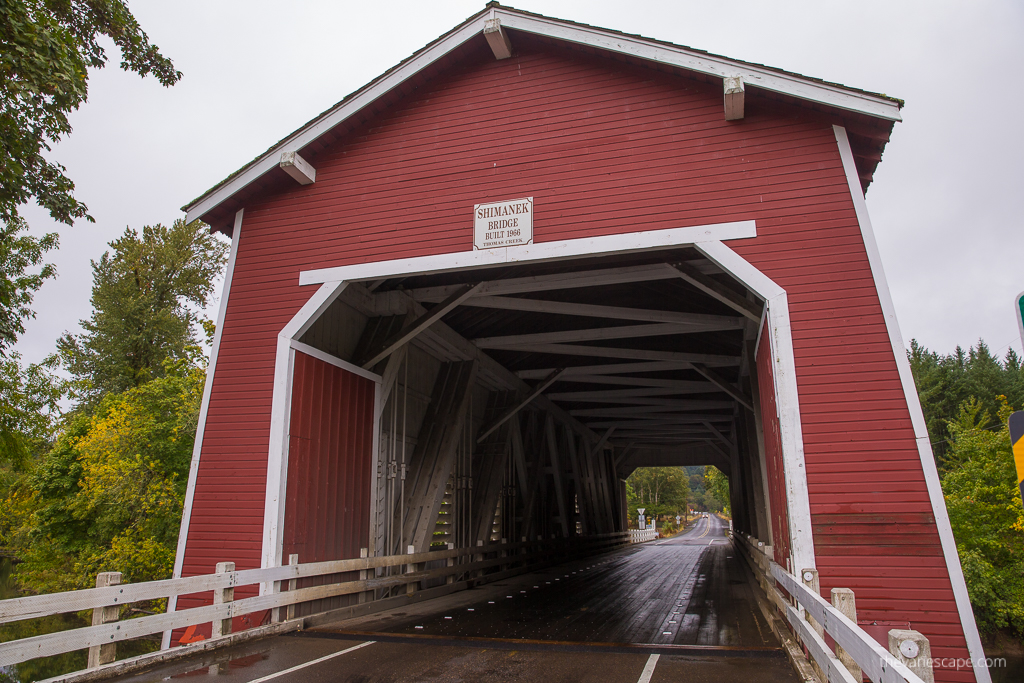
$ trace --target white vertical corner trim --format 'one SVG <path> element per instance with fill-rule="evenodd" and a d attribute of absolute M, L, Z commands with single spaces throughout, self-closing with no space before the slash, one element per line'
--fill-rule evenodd
<path fill-rule="evenodd" d="M 208 365 L 195 438 L 183 508 L 172 578 L 180 578 L 190 522 L 206 421 L 225 317 L 241 231 L 244 209 L 236 211 L 229 253 L 219 305 L 214 338 L 212 344 L 210 358 Z M 170 648 L 171 631 L 165 631 L 162 636 L 161 649 Z M 169 597 L 167 612 L 175 612 L 177 595 Z"/>
<path fill-rule="evenodd" d="M 725 271 L 735 277 L 767 302 L 767 315 L 772 356 L 776 401 L 779 417 L 788 508 L 792 562 L 801 569 L 816 567 L 800 412 L 790 314 L 786 291 L 721 241 L 697 243 L 695 247 Z"/>
<path fill-rule="evenodd" d="M 289 321 L 278 335 L 272 401 L 269 441 L 261 564 L 262 568 L 281 566 L 283 544 L 281 533 L 284 522 L 288 456 L 288 426 L 290 411 L 295 350 L 292 345 L 320 316 L 344 290 L 346 282 L 329 282 L 322 285 Z M 273 587 L 267 584 L 261 584 L 261 594 L 268 594 Z"/>
<path fill-rule="evenodd" d="M 848 137 L 844 126 L 833 125 L 834 131 L 876 288 L 910 415 L 929 496 L 958 611 L 978 683 L 992 683 L 986 663 L 984 651 L 970 602 L 930 443 L 923 412 L 897 320 L 894 306 L 888 286 Z"/>

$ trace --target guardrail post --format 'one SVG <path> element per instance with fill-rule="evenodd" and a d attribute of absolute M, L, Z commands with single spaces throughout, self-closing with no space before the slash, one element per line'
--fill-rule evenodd
<path fill-rule="evenodd" d="M 931 665 L 930 641 L 922 634 L 914 630 L 893 629 L 888 632 L 888 638 L 889 652 L 903 663 L 925 683 L 934 683 L 934 672 Z"/>
<path fill-rule="evenodd" d="M 446 575 L 446 584 L 450 584 L 454 583 L 455 577 L 454 571 Z M 446 567 L 450 568 L 454 567 L 454 558 L 450 557 L 446 561 Z M 447 548 L 449 551 L 454 550 L 455 547 L 454 543 L 448 543 Z"/>
<path fill-rule="evenodd" d="M 820 588 L 818 570 L 809 568 L 801 570 L 800 577 L 803 583 L 816 594 L 820 596 Z M 805 609 L 800 610 L 810 626 L 820 637 L 824 638 L 824 627 L 811 617 Z M 815 672 L 821 681 L 827 681 L 828 679 L 816 661 L 812 657 L 811 664 Z"/>
<path fill-rule="evenodd" d="M 87 666 L 91 669 L 114 661 L 116 657 L 116 642 L 102 645 L 90 647 L 88 654 L 88 662 Z M 95 626 L 118 621 L 120 605 L 111 605 L 93 609 L 92 620 L 92 625 Z M 120 585 L 122 576 L 121 572 L 102 572 L 97 575 L 96 582 L 96 588 Z"/>
<path fill-rule="evenodd" d="M 831 602 L 834 607 L 855 624 L 857 623 L 855 598 L 854 592 L 847 588 L 832 588 L 831 593 Z M 835 650 L 836 656 L 849 671 L 855 681 L 862 681 L 862 672 L 860 667 L 850 655 L 840 646 L 836 643 Z"/>
<path fill-rule="evenodd" d="M 357 601 L 359 604 L 364 603 L 372 599 L 373 591 L 363 591 L 358 594 Z M 368 570 L 363 569 L 359 573 L 359 580 L 364 581 L 368 579 Z M 368 558 L 368 548 L 360 548 L 360 558 L 364 559 Z"/>
<path fill-rule="evenodd" d="M 232 630 L 232 617 L 212 621 L 212 639 L 230 634 Z M 213 602 L 215 605 L 220 604 L 224 604 L 233 602 L 234 596 L 234 587 L 230 586 L 222 589 L 217 589 L 213 591 Z M 219 574 L 235 572 L 235 562 L 220 562 L 216 564 L 216 573 Z"/>
<path fill-rule="evenodd" d="M 286 619 L 290 621 L 295 618 L 296 604 L 293 602 L 286 607 Z M 298 554 L 289 554 L 289 566 L 297 566 L 299 563 L 299 558 Z M 288 582 L 288 592 L 294 592 L 297 587 L 297 579 L 290 579 Z"/>
<path fill-rule="evenodd" d="M 411 582 L 406 584 L 406 594 L 411 597 L 416 591 L 416 582 Z M 416 570 L 416 563 L 410 563 L 406 565 L 406 574 L 413 574 Z M 415 548 L 412 544 L 407 547 L 407 554 L 411 555 L 415 553 Z"/>

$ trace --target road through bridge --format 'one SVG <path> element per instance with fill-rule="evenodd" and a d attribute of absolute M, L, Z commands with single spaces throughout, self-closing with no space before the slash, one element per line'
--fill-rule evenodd
<path fill-rule="evenodd" d="M 114 680 L 146 683 L 187 676 L 191 681 L 217 675 L 217 681 L 301 683 L 336 681 L 601 681 L 631 683 L 638 681 L 800 681 L 756 605 L 751 577 L 718 516 L 702 517 L 686 533 L 534 572 L 425 602 L 226 649 Z"/>

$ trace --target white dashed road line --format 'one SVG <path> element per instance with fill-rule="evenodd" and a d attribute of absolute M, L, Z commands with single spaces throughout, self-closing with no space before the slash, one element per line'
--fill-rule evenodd
<path fill-rule="evenodd" d="M 659 653 L 650 655 L 637 683 L 650 683 L 656 666 L 660 657 Z"/>
<path fill-rule="evenodd" d="M 377 641 L 368 641 L 357 645 L 319 658 L 254 680 L 248 683 L 262 683 L 302 669 L 331 659 L 354 651 L 372 644 Z M 647 679 L 640 679 L 646 681 L 650 681 L 649 675 Z"/>

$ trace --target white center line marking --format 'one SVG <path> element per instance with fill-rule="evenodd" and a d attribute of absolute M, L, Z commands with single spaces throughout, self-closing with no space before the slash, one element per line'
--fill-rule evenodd
<path fill-rule="evenodd" d="M 651 679 L 660 656 L 658 653 L 650 655 L 637 683 L 650 683 Z"/>
<path fill-rule="evenodd" d="M 343 650 L 290 668 L 279 672 L 275 673 L 250 681 L 250 683 L 262 683 L 296 671 L 331 659 L 351 652 L 372 644 L 376 641 L 368 641 Z M 649 681 L 649 678 L 641 680 Z"/>

